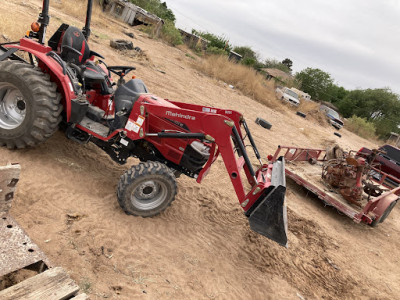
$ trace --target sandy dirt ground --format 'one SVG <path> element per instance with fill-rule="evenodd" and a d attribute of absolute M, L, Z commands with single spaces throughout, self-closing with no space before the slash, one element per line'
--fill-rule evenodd
<path fill-rule="evenodd" d="M 177 179 L 179 190 L 175 201 L 166 211 L 157 217 L 146 219 L 125 215 L 117 203 L 115 191 L 119 178 L 130 166 L 139 162 L 131 158 L 125 166 L 118 165 L 93 144 L 81 145 L 65 138 L 62 132 L 57 132 L 52 138 L 35 148 L 16 151 L 0 148 L 0 163 L 17 162 L 21 164 L 22 171 L 11 213 L 55 265 L 64 267 L 92 299 L 350 299 L 398 299 L 400 292 L 400 263 L 399 259 L 400 239 L 400 207 L 395 208 L 385 223 L 374 229 L 364 224 L 358 224 L 324 204 L 291 181 L 287 180 L 288 231 L 289 249 L 284 248 L 251 231 L 237 199 L 221 158 L 217 161 L 201 185 L 184 175 Z M 105 56 L 108 64 L 134 64 L 137 68 L 136 75 L 144 80 L 151 92 L 172 100 L 232 109 L 244 113 L 263 158 L 273 153 L 278 145 L 325 148 L 336 142 L 346 150 L 377 146 L 353 134 L 345 129 L 341 130 L 342 138 L 335 136 L 333 128 L 320 126 L 315 122 L 296 116 L 295 111 L 285 107 L 272 110 L 230 88 L 224 83 L 201 74 L 191 66 L 201 58 L 186 56 L 187 51 L 168 46 L 118 22 L 110 20 L 107 27 L 93 22 L 92 48 Z M 124 29 L 134 32 L 133 44 L 144 50 L 149 60 L 118 53 L 108 46 L 109 38 L 128 38 L 121 33 Z M 33 19 L 37 14 L 40 1 L 30 1 L 30 8 L 19 1 L 0 2 L 0 16 L 5 17 L 6 10 L 17 10 L 20 14 Z M 52 9 L 53 20 L 50 32 L 54 31 L 63 19 L 82 26 L 82 23 Z M 257 116 L 272 122 L 272 130 L 267 130 L 254 123 Z"/>

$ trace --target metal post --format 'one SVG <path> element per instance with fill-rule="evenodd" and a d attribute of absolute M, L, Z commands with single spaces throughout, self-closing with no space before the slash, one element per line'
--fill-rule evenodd
<path fill-rule="evenodd" d="M 90 26 L 92 14 L 92 8 L 93 0 L 88 0 L 87 11 L 85 25 L 82 31 L 87 41 L 89 38 L 91 33 Z"/>
<path fill-rule="evenodd" d="M 48 12 L 49 14 L 49 1 L 51 0 L 43 0 L 42 8 L 42 12 L 39 15 L 38 21 L 41 25 L 38 34 L 39 41 L 42 45 L 43 44 L 45 43 L 46 27 L 48 26 L 50 18 Z"/>

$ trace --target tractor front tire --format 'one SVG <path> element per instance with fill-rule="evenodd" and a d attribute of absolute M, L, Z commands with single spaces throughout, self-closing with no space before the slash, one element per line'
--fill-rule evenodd
<path fill-rule="evenodd" d="M 34 146 L 44 141 L 53 135 L 57 130 L 61 119 L 62 105 L 60 104 L 61 96 L 57 91 L 57 87 L 55 83 L 51 82 L 48 74 L 43 73 L 40 69 L 28 64 L 17 61 L 7 60 L 0 63 L 0 146 L 6 145 L 8 149 L 23 148 L 30 146 Z"/>
<path fill-rule="evenodd" d="M 152 217 L 164 211 L 172 202 L 175 198 L 177 191 L 176 181 L 173 172 L 164 164 L 159 162 L 147 161 L 134 166 L 123 174 L 120 179 L 117 190 L 117 196 L 119 204 L 126 214 L 144 217 Z"/>

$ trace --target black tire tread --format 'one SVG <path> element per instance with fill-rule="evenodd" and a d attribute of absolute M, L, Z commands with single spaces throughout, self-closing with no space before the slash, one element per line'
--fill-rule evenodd
<path fill-rule="evenodd" d="M 262 127 L 269 130 L 270 128 L 271 130 L 272 125 L 273 124 L 271 124 L 265 120 L 261 118 L 257 117 L 259 118 L 256 118 L 255 123 L 256 123 Z"/>
<path fill-rule="evenodd" d="M 35 102 L 36 106 L 35 114 L 35 118 L 32 125 L 23 135 L 16 138 L 0 138 L 0 145 L 5 145 L 10 149 L 20 149 L 37 145 L 43 142 L 53 135 L 57 130 L 62 118 L 61 115 L 63 108 L 61 104 L 61 96 L 57 91 L 57 85 L 50 81 L 50 76 L 44 73 L 38 68 L 26 63 L 9 60 L 0 62 L 0 72 L 4 72 L 12 74 L 20 79 L 22 83 L 29 87 L 32 96 L 31 100 Z"/>
<path fill-rule="evenodd" d="M 306 118 L 306 114 L 302 112 L 298 111 L 297 110 L 296 115 L 297 115 L 303 118 Z"/>
<path fill-rule="evenodd" d="M 159 214 L 172 204 L 171 203 L 174 201 L 177 193 L 177 187 L 174 174 L 165 164 L 159 162 L 153 161 L 146 161 L 132 167 L 123 174 L 120 178 L 117 188 L 117 196 L 118 202 L 120 206 L 126 214 L 144 217 L 152 217 Z M 165 176 L 169 180 L 173 187 L 173 191 L 172 200 L 164 207 L 160 207 L 153 209 L 148 215 L 139 214 L 129 209 L 124 201 L 125 197 L 125 191 L 128 186 L 133 183 L 136 178 L 149 174 L 154 175 L 160 175 Z"/>
<path fill-rule="evenodd" d="M 335 135 L 339 137 L 341 137 L 341 134 L 337 132 L 334 132 L 334 136 Z"/>

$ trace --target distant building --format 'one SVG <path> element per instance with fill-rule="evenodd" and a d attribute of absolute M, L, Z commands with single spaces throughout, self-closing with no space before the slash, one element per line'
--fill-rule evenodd
<path fill-rule="evenodd" d="M 393 145 L 397 147 L 400 147 L 400 134 L 399 134 L 392 132 L 391 133 L 391 134 L 388 140 L 387 139 L 387 143 Z"/>
<path fill-rule="evenodd" d="M 207 40 L 199 36 L 185 31 L 181 29 L 179 29 L 180 33 L 182 37 L 183 42 L 189 47 L 194 49 L 195 48 L 199 48 L 204 51 L 205 50 L 207 49 L 208 45 L 210 42 Z"/>
<path fill-rule="evenodd" d="M 129 2 L 121 0 L 112 0 L 109 4 L 106 10 L 108 12 L 113 16 L 132 26 L 141 25 L 154 25 L 155 35 L 158 36 L 162 27 L 164 23 L 162 19 L 155 15 Z"/>
<path fill-rule="evenodd" d="M 289 81 L 294 80 L 294 77 L 291 75 L 281 70 L 273 68 L 264 68 L 260 70 L 263 71 L 267 74 L 267 80 L 274 79 L 281 82 L 285 82 Z"/>
<path fill-rule="evenodd" d="M 241 61 L 242 57 L 243 56 L 233 51 L 230 51 L 229 56 L 229 60 L 236 62 L 237 62 Z"/>

